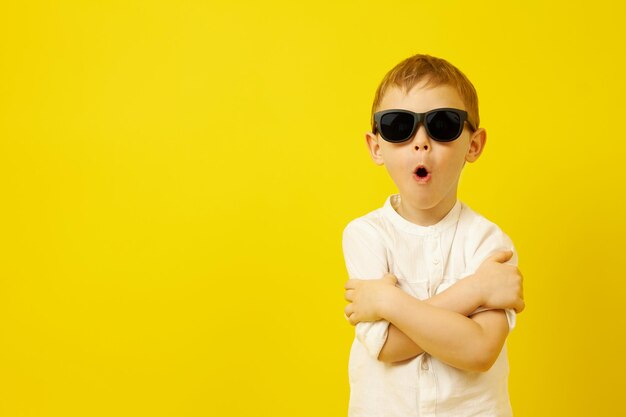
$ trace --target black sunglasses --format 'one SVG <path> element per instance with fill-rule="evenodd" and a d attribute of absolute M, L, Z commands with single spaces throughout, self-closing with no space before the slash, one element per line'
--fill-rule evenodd
<path fill-rule="evenodd" d="M 433 140 L 441 142 L 449 142 L 458 138 L 461 134 L 463 130 L 464 124 L 467 121 L 472 130 L 476 130 L 470 121 L 467 119 L 468 115 L 466 111 L 453 108 L 437 108 L 424 113 L 415 113 L 411 111 L 403 109 L 390 109 L 374 113 L 374 134 L 377 130 L 381 133 L 382 138 L 389 142 L 398 143 L 406 141 L 412 137 L 416 129 L 419 122 L 423 121 L 428 134 Z"/>

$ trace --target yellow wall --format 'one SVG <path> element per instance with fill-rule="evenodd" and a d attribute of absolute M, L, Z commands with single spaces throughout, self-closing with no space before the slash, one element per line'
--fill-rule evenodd
<path fill-rule="evenodd" d="M 626 288 L 623 269 L 625 117 L 624 10 L 611 1 L 532 1 L 518 2 L 217 2 L 167 1 L 3 2 L 0 17 L 0 416 L 345 416 L 348 401 L 347 360 L 353 330 L 343 318 L 343 283 L 347 278 L 341 250 L 341 232 L 348 221 L 379 207 L 395 189 L 385 170 L 371 162 L 364 142 L 374 90 L 386 71 L 402 59 L 419 52 L 444 57 L 464 71 L 479 90 L 482 125 L 489 131 L 485 154 L 463 174 L 459 198 L 501 226 L 517 244 L 528 304 L 509 340 L 511 400 L 517 417 L 615 415 L 622 409 L 624 333 L 623 299 Z"/>

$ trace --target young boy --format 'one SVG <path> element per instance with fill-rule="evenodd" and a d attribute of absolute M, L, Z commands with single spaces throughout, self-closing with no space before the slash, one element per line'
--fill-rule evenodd
<path fill-rule="evenodd" d="M 348 416 L 485 416 L 512 416 L 507 387 L 508 367 L 505 338 L 515 325 L 515 313 L 523 311 L 522 280 L 512 242 L 500 228 L 457 199 L 458 181 L 466 161 L 475 162 L 481 154 L 486 143 L 486 130 L 479 127 L 478 102 L 474 87 L 464 74 L 445 60 L 426 55 L 416 55 L 401 62 L 386 75 L 377 90 L 372 109 L 372 132 L 366 133 L 366 141 L 372 158 L 377 165 L 385 165 L 399 192 L 388 197 L 384 206 L 350 222 L 343 232 L 343 251 L 350 279 L 346 285 L 346 318 L 357 328 L 349 359 L 350 400 Z"/>

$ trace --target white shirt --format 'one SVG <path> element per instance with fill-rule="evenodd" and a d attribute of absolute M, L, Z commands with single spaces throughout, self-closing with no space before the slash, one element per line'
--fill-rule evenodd
<path fill-rule="evenodd" d="M 368 279 L 380 279 L 389 271 L 396 276 L 401 289 L 421 300 L 441 292 L 459 280 L 474 273 L 485 259 L 498 250 L 513 250 L 513 257 L 507 263 L 517 265 L 517 255 L 510 239 L 499 227 L 474 211 L 459 200 L 443 219 L 431 226 L 421 226 L 413 223 L 396 213 L 401 195 L 395 194 L 388 197 L 383 207 L 351 221 L 343 231 L 343 250 L 349 278 Z M 444 363 L 425 352 L 410 360 L 392 365 L 376 360 L 387 336 L 388 322 L 383 320 L 375 322 L 365 322 L 357 324 L 349 361 L 349 378 L 351 391 L 348 416 L 353 417 L 378 416 L 393 417 L 419 416 L 454 417 L 484 416 L 503 417 L 512 415 L 508 393 L 508 374 L 509 370 L 505 345 L 493 366 L 486 372 L 473 372 L 460 370 Z M 515 325 L 515 310 L 505 310 L 511 331 Z"/>

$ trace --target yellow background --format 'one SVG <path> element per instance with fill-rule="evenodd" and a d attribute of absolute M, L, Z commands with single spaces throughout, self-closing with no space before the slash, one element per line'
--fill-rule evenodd
<path fill-rule="evenodd" d="M 624 204 L 625 105 L 624 10 L 611 1 L 561 1 L 498 2 L 435 1 L 373 2 L 201 2 L 183 1 L 3 2 L 0 15 L 0 416 L 345 416 L 348 402 L 347 361 L 353 330 L 343 318 L 343 284 L 347 277 L 341 249 L 341 233 L 348 221 L 381 206 L 395 188 L 384 169 L 373 164 L 364 143 L 375 88 L 389 68 L 415 52 L 444 57 L 467 74 L 479 92 L 482 124 L 489 134 L 485 154 L 464 171 L 458 196 L 474 209 L 500 225 L 517 245 L 528 304 L 508 342 L 511 369 L 510 394 L 516 416 L 612 416 L 623 410 L 624 340 Z"/>

